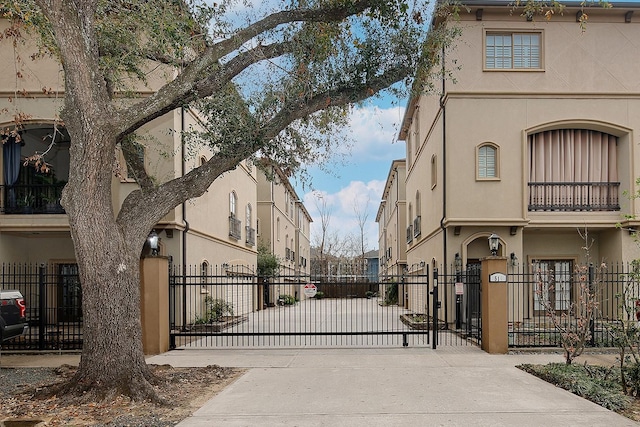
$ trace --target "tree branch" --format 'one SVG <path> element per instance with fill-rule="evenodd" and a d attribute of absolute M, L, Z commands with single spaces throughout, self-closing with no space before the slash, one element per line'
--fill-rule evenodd
<path fill-rule="evenodd" d="M 274 138 L 292 122 L 329 107 L 342 106 L 361 101 L 398 82 L 405 78 L 411 71 L 406 65 L 401 64 L 360 85 L 345 84 L 336 88 L 317 93 L 309 98 L 301 98 L 289 101 L 262 129 L 263 139 L 268 140 Z"/>
<path fill-rule="evenodd" d="M 258 56 L 253 57 L 248 53 L 260 51 L 253 50 L 241 55 L 243 59 L 235 62 L 236 67 L 226 69 L 227 74 L 223 73 L 219 63 L 221 58 L 231 53 L 253 38 L 280 25 L 295 22 L 334 22 L 362 12 L 378 3 L 374 0 L 353 0 L 353 2 L 338 6 L 313 9 L 299 9 L 274 13 L 238 32 L 233 36 L 209 47 L 197 58 L 193 61 L 172 81 L 168 83 L 151 96 L 121 111 L 118 118 L 122 125 L 120 133 L 121 137 L 135 130 L 144 124 L 178 107 L 189 103 L 196 99 L 209 96 L 248 66 L 263 60 Z M 274 50 L 278 45 L 283 49 L 282 53 L 288 52 L 285 48 L 287 43 L 273 45 Z M 236 68 L 241 64 L 245 64 L 244 68 Z M 271 54 L 275 55 L 277 51 L 273 50 Z M 214 80 L 217 85 L 211 85 Z M 214 67 L 215 72 L 211 72 Z"/>

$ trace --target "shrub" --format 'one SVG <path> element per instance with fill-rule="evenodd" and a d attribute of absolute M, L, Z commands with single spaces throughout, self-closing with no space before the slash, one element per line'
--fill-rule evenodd
<path fill-rule="evenodd" d="M 287 294 L 281 294 L 279 300 L 280 300 L 282 301 L 282 305 L 293 305 L 296 303 L 296 299 L 292 296 Z"/>
<path fill-rule="evenodd" d="M 217 322 L 221 321 L 224 316 L 229 315 L 234 316 L 233 304 L 221 299 L 214 298 L 207 296 L 204 301 L 205 303 L 205 323 Z"/>
<path fill-rule="evenodd" d="M 318 291 L 315 296 L 314 298 L 319 299 L 325 298 L 324 297 L 324 292 L 320 291 Z"/>
<path fill-rule="evenodd" d="M 391 283 L 386 286 L 384 304 L 387 305 L 394 305 L 398 303 L 398 284 L 396 283 Z"/>

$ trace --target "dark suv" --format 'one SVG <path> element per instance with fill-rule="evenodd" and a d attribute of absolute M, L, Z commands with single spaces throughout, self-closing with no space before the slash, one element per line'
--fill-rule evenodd
<path fill-rule="evenodd" d="M 4 341 L 26 334 L 28 328 L 28 324 L 26 320 L 26 303 L 21 293 L 16 290 L 0 290 L 0 329 L 3 342 Z"/>

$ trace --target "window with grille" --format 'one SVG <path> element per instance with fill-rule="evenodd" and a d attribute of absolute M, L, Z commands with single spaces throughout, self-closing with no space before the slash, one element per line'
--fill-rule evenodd
<path fill-rule="evenodd" d="M 485 37 L 485 69 L 515 70 L 516 69 L 542 69 L 541 52 L 541 33 L 535 32 L 530 33 L 487 33 Z"/>

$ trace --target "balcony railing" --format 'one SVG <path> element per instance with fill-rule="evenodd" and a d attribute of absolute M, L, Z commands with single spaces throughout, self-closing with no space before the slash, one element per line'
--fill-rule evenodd
<path fill-rule="evenodd" d="M 421 234 L 421 216 L 418 216 L 414 219 L 413 224 L 414 237 L 418 238 Z"/>
<path fill-rule="evenodd" d="M 1 190 L 0 210 L 6 214 L 65 214 L 65 211 L 60 204 L 60 199 L 65 183 L 45 185 L 16 185 L 10 186 L 4 185 L 0 186 Z"/>
<path fill-rule="evenodd" d="M 411 225 L 407 226 L 406 235 L 407 240 L 406 241 L 408 244 L 412 242 L 413 240 L 413 226 Z"/>
<path fill-rule="evenodd" d="M 229 236 L 237 240 L 241 240 L 241 221 L 237 219 L 232 215 L 229 218 Z"/>
<path fill-rule="evenodd" d="M 528 211 L 620 211 L 619 200 L 619 182 L 591 182 L 561 183 L 552 182 L 548 183 L 529 183 L 529 194 Z"/>
<path fill-rule="evenodd" d="M 250 246 L 254 246 L 255 244 L 255 229 L 254 229 L 249 226 L 245 226 L 246 236 L 246 244 Z"/>

